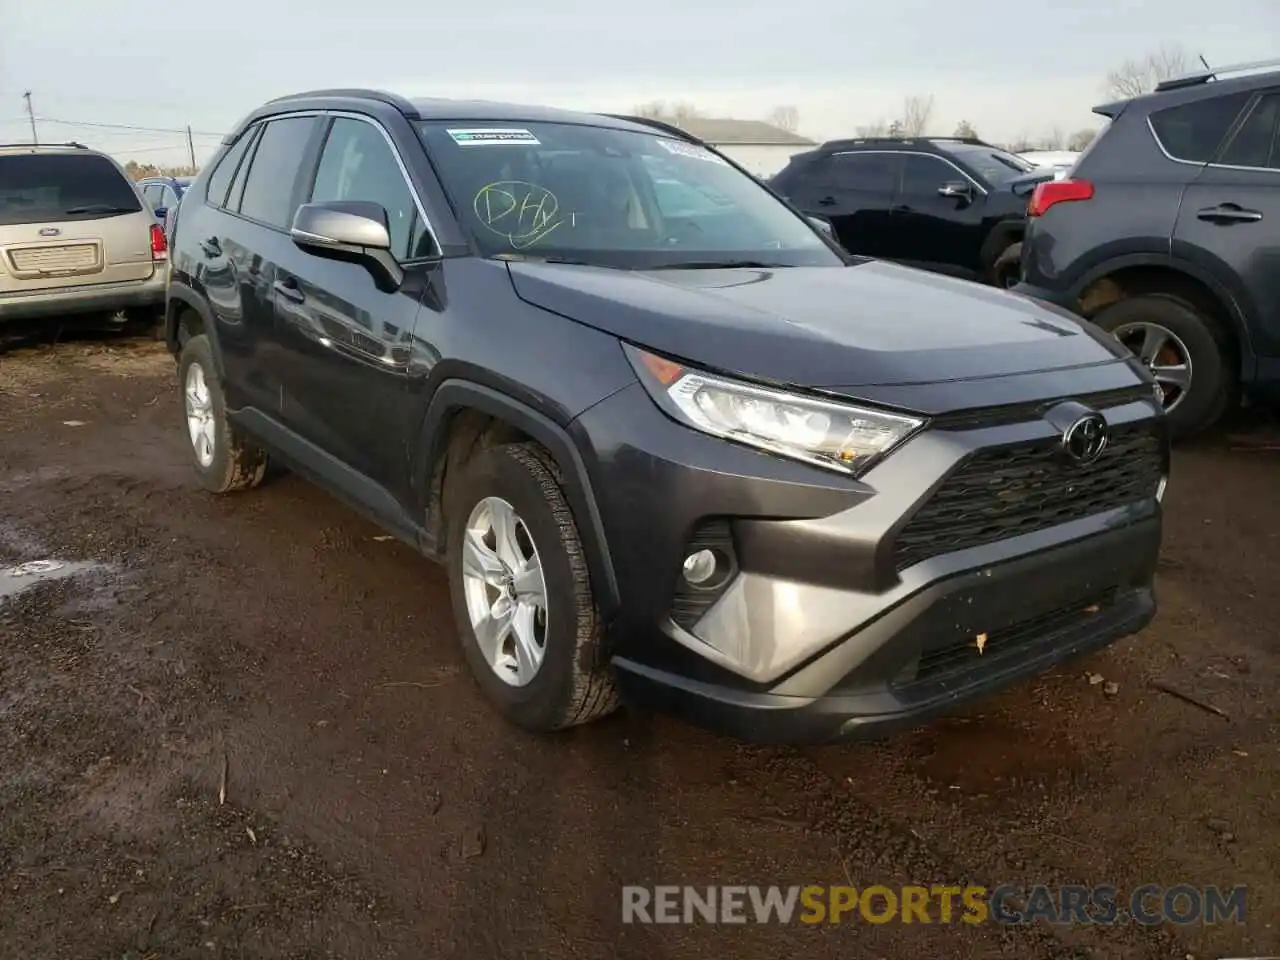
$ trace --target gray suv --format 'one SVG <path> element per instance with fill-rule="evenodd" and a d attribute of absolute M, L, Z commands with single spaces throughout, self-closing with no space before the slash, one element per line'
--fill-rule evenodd
<path fill-rule="evenodd" d="M 0 322 L 23 319 L 64 319 L 81 315 L 110 315 L 122 312 L 141 323 L 162 315 L 168 277 L 168 244 L 163 230 L 122 168 L 112 158 L 78 144 L 38 145 L 0 145 Z"/>

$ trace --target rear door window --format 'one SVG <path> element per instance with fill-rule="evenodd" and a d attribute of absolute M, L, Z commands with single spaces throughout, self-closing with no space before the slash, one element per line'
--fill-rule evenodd
<path fill-rule="evenodd" d="M 1223 165 L 1267 169 L 1280 169 L 1280 93 L 1271 93 L 1261 98 L 1254 107 L 1217 162 Z"/>
<path fill-rule="evenodd" d="M 225 153 L 209 177 L 206 193 L 207 200 L 211 205 L 221 207 L 227 202 L 228 188 L 240 167 L 246 151 L 257 133 L 256 128 L 248 131 Z"/>
<path fill-rule="evenodd" d="M 1150 118 L 1151 128 L 1164 151 L 1173 159 L 1196 163 L 1207 163 L 1212 160 L 1226 135 L 1250 97 L 1248 91 L 1196 101 L 1154 112 Z"/>
<path fill-rule="evenodd" d="M 133 186 L 108 158 L 93 154 L 33 154 L 0 156 L 0 225 L 82 220 L 140 212 L 142 208 Z"/>
<path fill-rule="evenodd" d="M 834 189 L 883 194 L 888 195 L 893 193 L 897 185 L 899 157 L 893 153 L 860 153 L 837 154 L 830 157 L 824 166 L 820 178 L 824 186 Z"/>

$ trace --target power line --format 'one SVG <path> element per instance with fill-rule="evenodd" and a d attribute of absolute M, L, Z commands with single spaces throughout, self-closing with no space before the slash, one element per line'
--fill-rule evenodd
<path fill-rule="evenodd" d="M 166 133 L 185 135 L 189 132 L 195 136 L 222 138 L 225 134 L 206 131 L 200 131 L 192 130 L 188 127 L 180 128 L 162 128 L 128 124 L 109 123 L 68 120 L 49 117 L 41 115 L 38 119 L 43 123 L 51 123 L 65 126 L 108 129 L 137 132 Z"/>

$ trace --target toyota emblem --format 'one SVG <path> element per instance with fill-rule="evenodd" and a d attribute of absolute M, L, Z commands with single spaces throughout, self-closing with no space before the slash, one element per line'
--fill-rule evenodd
<path fill-rule="evenodd" d="M 1067 428 L 1063 435 L 1063 449 L 1067 456 L 1079 464 L 1085 465 L 1095 462 L 1102 454 L 1108 443 L 1107 423 L 1102 416 L 1096 413 L 1091 413 L 1079 418 Z"/>

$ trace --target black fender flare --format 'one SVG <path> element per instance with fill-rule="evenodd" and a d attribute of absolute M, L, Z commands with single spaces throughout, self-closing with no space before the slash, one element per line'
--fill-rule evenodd
<path fill-rule="evenodd" d="M 204 331 L 213 342 L 217 339 L 215 317 L 206 299 L 184 282 L 171 279 L 168 290 L 165 320 L 165 343 L 172 354 L 176 357 L 182 351 L 178 336 L 178 321 L 183 308 L 190 309 L 200 316 Z M 225 378 L 222 355 L 215 341 L 212 353 L 219 378 Z"/>
<path fill-rule="evenodd" d="M 1089 269 L 1071 286 L 1069 302 L 1076 304 L 1089 286 L 1110 275 L 1130 267 L 1153 266 L 1165 268 L 1182 274 L 1206 287 L 1224 308 L 1231 325 L 1231 331 L 1240 350 L 1241 376 L 1247 378 L 1256 362 L 1256 357 L 1245 316 L 1238 302 L 1225 285 L 1219 282 L 1211 272 L 1196 264 L 1185 259 L 1158 253 L 1133 253 L 1105 260 Z"/>
<path fill-rule="evenodd" d="M 555 461 L 565 482 L 564 492 L 574 516 L 585 552 L 598 606 L 607 620 L 620 606 L 619 590 L 601 517 L 585 461 L 565 427 L 510 395 L 469 380 L 450 379 L 442 382 L 434 392 L 426 410 L 412 474 L 415 488 L 423 493 L 424 502 L 430 502 L 431 486 L 438 466 L 448 449 L 449 436 L 444 428 L 451 416 L 465 410 L 474 410 L 507 422 L 543 446 Z"/>

